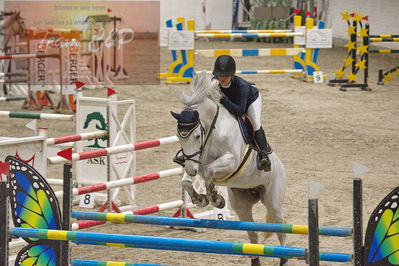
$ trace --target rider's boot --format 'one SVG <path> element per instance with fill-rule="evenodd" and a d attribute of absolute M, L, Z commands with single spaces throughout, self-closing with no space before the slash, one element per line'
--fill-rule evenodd
<path fill-rule="evenodd" d="M 185 165 L 185 161 L 184 157 L 182 153 L 182 150 L 179 150 L 173 159 L 173 163 L 174 162 L 182 166 L 183 168 Z"/>
<path fill-rule="evenodd" d="M 268 146 L 266 138 L 265 133 L 262 127 L 259 127 L 261 128 L 256 131 L 255 132 L 255 140 L 256 144 L 258 147 L 257 166 L 259 170 L 263 170 L 267 172 L 271 170 L 271 163 L 267 153 L 267 148 Z"/>

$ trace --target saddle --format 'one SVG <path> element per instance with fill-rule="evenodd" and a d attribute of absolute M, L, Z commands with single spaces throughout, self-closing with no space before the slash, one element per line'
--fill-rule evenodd
<path fill-rule="evenodd" d="M 258 151 L 258 148 L 255 141 L 255 132 L 252 121 L 251 120 L 246 113 L 241 117 L 235 116 L 239 125 L 240 131 L 243 138 L 246 144 L 250 145 L 250 147 L 254 150 Z M 271 154 L 273 150 L 271 146 L 267 142 L 267 147 L 266 152 L 267 154 Z"/>

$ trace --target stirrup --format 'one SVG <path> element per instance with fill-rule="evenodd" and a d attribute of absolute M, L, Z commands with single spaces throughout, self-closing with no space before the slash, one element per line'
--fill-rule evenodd
<path fill-rule="evenodd" d="M 182 151 L 182 149 L 178 151 L 173 159 L 173 163 L 174 162 L 180 165 L 180 166 L 185 167 L 185 160 L 183 155 L 179 155 Z"/>

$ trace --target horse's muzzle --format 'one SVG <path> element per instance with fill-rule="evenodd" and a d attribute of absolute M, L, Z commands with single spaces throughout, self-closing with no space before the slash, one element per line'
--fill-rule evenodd
<path fill-rule="evenodd" d="M 185 171 L 189 176 L 193 177 L 197 175 L 198 171 L 198 169 L 196 167 L 192 166 L 186 162 Z"/>

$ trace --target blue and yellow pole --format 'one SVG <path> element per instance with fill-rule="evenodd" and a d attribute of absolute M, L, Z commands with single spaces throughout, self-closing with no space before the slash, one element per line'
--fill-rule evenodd
<path fill-rule="evenodd" d="M 195 219 L 154 216 L 116 213 L 84 212 L 72 212 L 71 217 L 77 219 L 116 222 L 119 223 L 135 223 L 168 226 L 180 226 L 185 227 L 206 228 L 234 230 L 257 231 L 282 233 L 303 234 L 308 234 L 308 226 L 304 225 L 268 223 L 260 223 L 236 221 L 220 220 Z M 345 237 L 352 235 L 352 229 L 343 227 L 328 227 L 320 226 L 319 231 L 320 235 Z"/>

